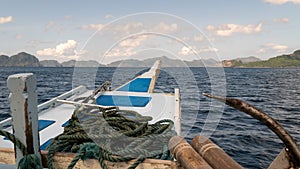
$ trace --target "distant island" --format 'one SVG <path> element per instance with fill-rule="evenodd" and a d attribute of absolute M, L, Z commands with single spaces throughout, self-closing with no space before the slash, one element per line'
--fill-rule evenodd
<path fill-rule="evenodd" d="M 5 55 L 0 55 L 0 67 L 76 67 L 132 67 L 137 67 L 135 66 L 144 67 L 151 67 L 154 62 L 159 58 L 162 62 L 162 67 L 187 67 L 185 66 L 193 67 L 203 67 L 207 66 L 212 67 L 221 67 L 223 64 L 213 59 L 201 60 L 187 61 L 183 61 L 176 59 L 171 59 L 165 56 L 160 57 L 141 60 L 132 59 L 112 62 L 112 63 L 104 65 L 94 60 L 85 61 L 81 61 L 71 60 L 60 63 L 55 60 L 45 60 L 39 61 L 39 59 L 33 55 L 29 54 L 25 52 L 22 52 L 17 54 L 10 57 Z"/>
<path fill-rule="evenodd" d="M 286 54 L 274 57 L 267 60 L 255 60 L 255 58 L 252 58 L 253 60 L 249 62 L 244 62 L 238 59 L 230 60 L 226 60 L 222 62 L 225 68 L 226 67 L 230 67 L 249 68 L 289 68 L 300 67 L 300 50 L 297 50 L 291 54 Z"/>
<path fill-rule="evenodd" d="M 60 63 L 58 61 L 54 60 L 47 60 L 39 61 L 39 59 L 33 55 L 29 54 L 25 52 L 20 52 L 22 53 L 19 53 L 10 57 L 5 55 L 0 55 L 0 67 L 76 67 L 104 67 L 106 66 L 99 63 L 96 61 L 88 60 L 90 61 L 80 61 L 72 60 Z"/>
<path fill-rule="evenodd" d="M 219 67 L 246 68 L 281 68 L 296 67 L 300 67 L 300 49 L 290 54 L 286 54 L 274 57 L 267 60 L 261 60 L 258 58 L 253 56 L 228 60 L 223 60 L 221 63 L 213 59 L 201 60 L 186 61 L 182 61 L 177 59 L 171 59 L 165 56 L 162 56 L 157 58 L 153 58 L 142 60 L 131 59 L 127 60 L 117 61 L 105 65 L 98 62 L 94 60 L 85 61 L 81 61 L 71 60 L 60 63 L 55 60 L 45 60 L 39 61 L 39 59 L 33 55 L 23 52 L 17 54 L 10 57 L 5 55 L 0 55 L 0 67 L 76 67 L 136 67 L 137 65 L 140 67 L 149 67 L 153 64 L 155 60 L 159 59 L 162 61 L 163 67 Z"/>

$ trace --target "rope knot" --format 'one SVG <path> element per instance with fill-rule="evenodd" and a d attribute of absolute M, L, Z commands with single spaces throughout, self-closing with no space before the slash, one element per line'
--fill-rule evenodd
<path fill-rule="evenodd" d="M 84 153 L 83 157 L 82 155 L 81 158 L 84 162 L 87 159 L 98 159 L 100 154 L 99 146 L 95 143 L 84 143 L 81 147 L 79 151 Z"/>
<path fill-rule="evenodd" d="M 29 155 L 25 155 L 22 159 L 21 158 L 18 164 L 18 169 L 43 169 L 40 159 L 34 154 L 27 154 Z"/>

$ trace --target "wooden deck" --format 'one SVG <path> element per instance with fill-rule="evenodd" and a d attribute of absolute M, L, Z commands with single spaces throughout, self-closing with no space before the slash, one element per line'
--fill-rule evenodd
<path fill-rule="evenodd" d="M 175 161 L 163 160 L 151 159 L 147 159 L 136 168 L 138 169 L 179 169 L 183 168 Z M 54 157 L 53 165 L 55 169 L 66 169 L 71 162 L 75 156 L 77 154 L 71 153 L 56 153 Z M 15 169 L 15 154 L 13 149 L 5 148 L 0 148 L 0 164 L 7 164 L 6 167 L 14 167 Z M 100 165 L 98 161 L 93 159 L 89 159 L 85 161 L 80 160 L 73 169 L 101 169 Z M 127 169 L 130 165 L 134 163 L 134 160 L 127 162 L 120 162 L 114 163 L 107 161 L 106 162 L 108 168 L 117 169 Z M 41 151 L 42 160 L 44 168 L 45 167 L 47 167 L 47 151 Z"/>

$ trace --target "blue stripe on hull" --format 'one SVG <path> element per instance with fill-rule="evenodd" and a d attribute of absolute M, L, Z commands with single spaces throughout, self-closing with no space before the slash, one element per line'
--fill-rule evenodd
<path fill-rule="evenodd" d="M 124 86 L 117 90 L 117 91 L 121 91 L 136 92 L 148 92 L 151 80 L 151 78 L 138 78 L 130 82 Z"/>
<path fill-rule="evenodd" d="M 144 107 L 148 104 L 151 99 L 151 97 L 147 97 L 133 96 L 124 96 L 106 95 L 101 95 L 101 96 L 97 98 L 96 103 L 97 101 L 97 104 L 105 106 L 119 106 L 136 107 Z"/>
<path fill-rule="evenodd" d="M 38 131 L 41 131 L 54 123 L 56 122 L 52 120 L 38 120 Z M 4 140 L 8 140 L 5 136 L 4 139 Z"/>
<path fill-rule="evenodd" d="M 64 127 L 68 125 L 69 124 L 69 120 L 67 121 L 61 125 L 63 126 L 61 127 Z"/>
<path fill-rule="evenodd" d="M 53 138 L 50 139 L 45 142 L 45 143 L 40 146 L 40 150 L 46 150 L 47 146 L 50 145 L 53 139 Z"/>
<path fill-rule="evenodd" d="M 54 123 L 56 122 L 52 120 L 38 120 L 38 131 L 41 131 L 49 126 Z"/>

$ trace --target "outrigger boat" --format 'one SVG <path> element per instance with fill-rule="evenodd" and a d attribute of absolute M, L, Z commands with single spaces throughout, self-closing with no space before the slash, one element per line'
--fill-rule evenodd
<path fill-rule="evenodd" d="M 18 164 L 20 168 L 24 167 L 35 168 L 47 167 L 52 168 L 128 168 L 174 168 L 192 168 L 244 168 L 231 158 L 219 147 L 207 138 L 200 136 L 195 137 L 190 144 L 181 137 L 181 114 L 179 89 L 175 89 L 173 93 L 154 93 L 154 86 L 160 70 L 160 61 L 156 61 L 148 71 L 111 91 L 109 83 L 105 83 L 95 90 L 88 90 L 85 86 L 81 86 L 39 105 L 36 104 L 35 81 L 33 74 L 19 74 L 10 76 L 8 80 L 8 87 L 11 91 L 10 98 L 12 117 L 0 122 L 0 150 L 0 168 L 15 168 L 1 164 Z M 240 100 L 220 97 L 204 94 L 206 96 L 221 101 L 258 119 L 272 130 L 282 139 L 286 146 L 270 166 L 269 169 L 282 168 L 298 168 L 300 164 L 300 154 L 299 147 L 286 131 L 273 119 L 254 107 Z"/>
<path fill-rule="evenodd" d="M 151 116 L 150 124 L 153 124 L 163 119 L 167 119 L 174 122 L 174 127 L 172 128 L 179 136 L 181 132 L 181 119 L 180 96 L 179 89 L 175 89 L 173 93 L 154 93 L 154 89 L 155 83 L 160 71 L 161 61 L 156 61 L 152 67 L 148 71 L 111 91 L 110 92 L 110 87 L 108 82 L 105 83 L 96 90 L 89 90 L 84 86 L 80 86 L 74 89 L 48 101 L 37 106 L 38 116 L 38 125 L 40 148 L 41 152 L 46 150 L 56 136 L 64 132 L 64 127 L 68 125 L 70 118 L 74 112 L 74 108 L 80 106 L 98 108 L 105 108 L 116 107 L 120 110 L 133 111 L 142 116 Z M 0 129 L 3 129 L 8 132 L 13 133 L 13 122 L 16 117 L 12 117 L 0 122 Z M 0 148 L 8 151 L 1 151 L 6 152 L 14 149 L 14 144 L 9 140 L 3 136 L 0 136 Z M 14 158 L 10 157 L 0 151 L 0 163 L 6 163 L 11 164 L 15 163 Z M 78 98 L 88 98 L 88 100 L 84 102 L 79 102 Z"/>
<path fill-rule="evenodd" d="M 93 106 L 93 104 L 76 102 L 77 98 L 84 98 L 93 95 L 94 99 L 96 99 L 96 103 L 101 107 L 111 107 L 116 106 L 124 110 L 132 110 L 142 115 L 150 116 L 153 118 L 152 123 L 162 119 L 169 119 L 174 121 L 175 125 L 175 131 L 180 134 L 181 127 L 180 124 L 180 106 L 179 89 L 175 89 L 175 94 L 153 93 L 155 83 L 160 71 L 160 61 L 157 61 L 151 68 L 150 70 L 111 91 L 102 91 L 94 95 L 93 94 L 94 90 L 87 90 L 85 86 L 80 86 L 74 89 L 48 101 L 39 105 L 38 104 L 39 118 L 38 122 L 40 137 L 40 149 L 44 151 L 54 137 L 63 132 L 64 128 L 67 124 L 74 111 L 74 105 L 78 105 L 82 104 L 88 106 Z M 9 126 L 6 131 L 12 132 L 12 117 L 1 122 L 0 123 L 1 127 Z M 13 144 L 8 140 L 0 137 L 0 145 L 4 148 L 13 148 Z"/>

